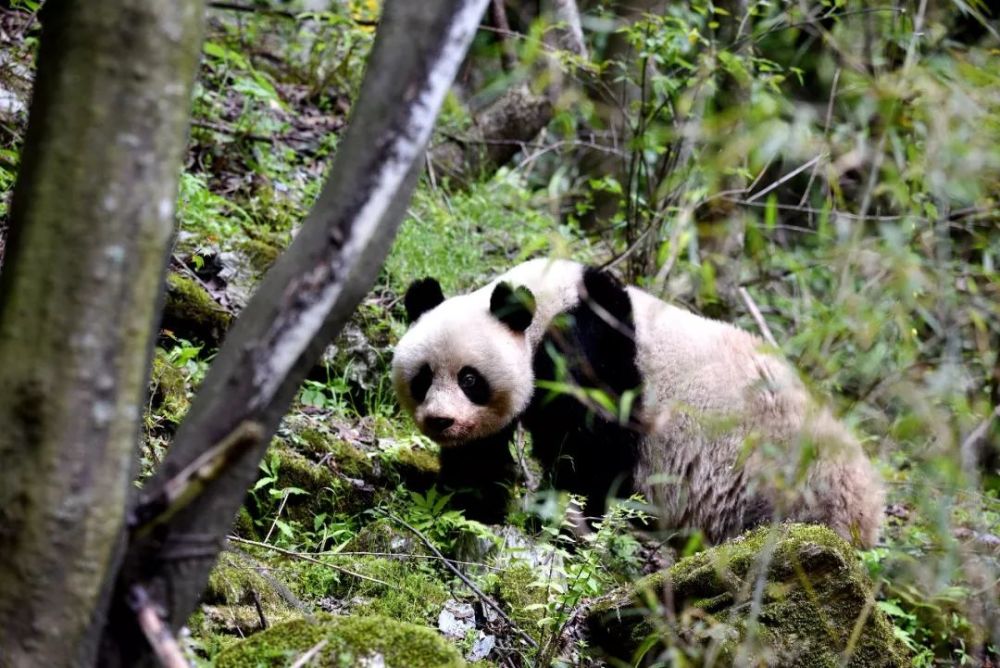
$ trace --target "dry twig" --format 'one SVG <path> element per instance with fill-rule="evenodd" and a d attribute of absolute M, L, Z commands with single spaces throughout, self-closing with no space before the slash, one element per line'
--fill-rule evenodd
<path fill-rule="evenodd" d="M 391 587 L 392 585 L 376 578 L 355 572 L 350 570 L 321 560 L 307 554 L 284 549 L 269 544 L 242 538 L 232 535 L 228 535 L 227 540 L 238 543 L 255 546 L 273 551 L 283 555 L 324 566 L 359 579 L 366 580 L 387 587 Z"/>
<path fill-rule="evenodd" d="M 766 341 L 776 349 L 781 349 L 764 319 L 762 314 L 755 302 L 745 287 L 739 286 L 738 292 L 745 305 L 758 326 Z"/>
<path fill-rule="evenodd" d="M 319 641 L 311 648 L 299 657 L 289 668 L 302 668 L 308 664 L 328 643 L 328 640 L 324 638 Z"/>

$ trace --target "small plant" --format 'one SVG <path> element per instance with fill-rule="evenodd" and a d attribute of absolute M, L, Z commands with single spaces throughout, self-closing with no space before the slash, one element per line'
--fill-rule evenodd
<path fill-rule="evenodd" d="M 262 460 L 259 467 L 263 474 L 251 489 L 250 493 L 256 504 L 258 510 L 255 523 L 266 530 L 264 542 L 268 542 L 276 528 L 282 537 L 289 542 L 295 541 L 297 537 L 296 532 L 288 521 L 282 519 L 281 516 L 289 497 L 296 495 L 307 495 L 306 490 L 293 486 L 279 487 L 280 477 L 279 472 L 280 460 L 277 454 L 273 453 Z"/>
<path fill-rule="evenodd" d="M 582 602 L 597 596 L 620 584 L 633 580 L 640 572 L 637 541 L 628 531 L 632 522 L 645 523 L 650 519 L 642 509 L 646 502 L 637 495 L 622 502 L 612 504 L 603 518 L 595 524 L 596 531 L 574 538 L 575 524 L 581 520 L 566 513 L 558 526 L 546 527 L 545 532 L 551 535 L 553 548 L 560 558 L 553 559 L 549 568 L 537 573 L 538 577 L 530 586 L 545 592 L 546 602 L 529 604 L 523 609 L 528 612 L 536 611 L 542 613 L 537 623 L 542 632 L 539 654 L 538 665 L 548 665 L 562 639 L 565 628 Z M 570 496 L 569 506 L 583 507 L 583 498 Z"/>
<path fill-rule="evenodd" d="M 446 509 L 452 495 L 440 493 L 436 487 L 432 487 L 425 493 L 407 491 L 409 502 L 405 509 L 405 518 L 408 523 L 423 533 L 433 542 L 447 552 L 453 550 L 458 542 L 465 536 L 470 536 L 490 540 L 497 539 L 486 526 L 478 522 L 468 519 L 459 511 Z"/>

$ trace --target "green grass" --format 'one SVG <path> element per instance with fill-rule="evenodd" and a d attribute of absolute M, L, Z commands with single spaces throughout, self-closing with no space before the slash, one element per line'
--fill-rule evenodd
<path fill-rule="evenodd" d="M 429 276 L 437 277 L 447 297 L 474 288 L 521 261 L 537 255 L 567 256 L 582 259 L 592 256 L 578 231 L 558 224 L 516 174 L 505 170 L 484 183 L 474 184 L 468 191 L 449 194 L 434 188 L 425 180 L 417 191 L 388 258 L 383 274 L 386 284 L 401 292 L 413 280 Z"/>

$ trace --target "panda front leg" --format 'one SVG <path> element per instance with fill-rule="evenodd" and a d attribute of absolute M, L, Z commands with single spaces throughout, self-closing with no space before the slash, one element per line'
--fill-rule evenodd
<path fill-rule="evenodd" d="M 490 524 L 502 523 L 505 519 L 511 498 L 511 490 L 518 480 L 520 470 L 509 447 L 515 430 L 513 425 L 499 433 L 490 437 L 456 446 L 441 448 L 440 457 L 439 485 L 444 491 L 453 494 L 450 505 L 463 511 L 467 518 Z"/>

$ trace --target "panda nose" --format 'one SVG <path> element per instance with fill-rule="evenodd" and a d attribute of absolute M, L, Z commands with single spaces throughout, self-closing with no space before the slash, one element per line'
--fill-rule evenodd
<path fill-rule="evenodd" d="M 436 432 L 442 432 L 455 423 L 453 418 L 433 416 L 425 418 L 425 423 L 428 428 Z"/>

